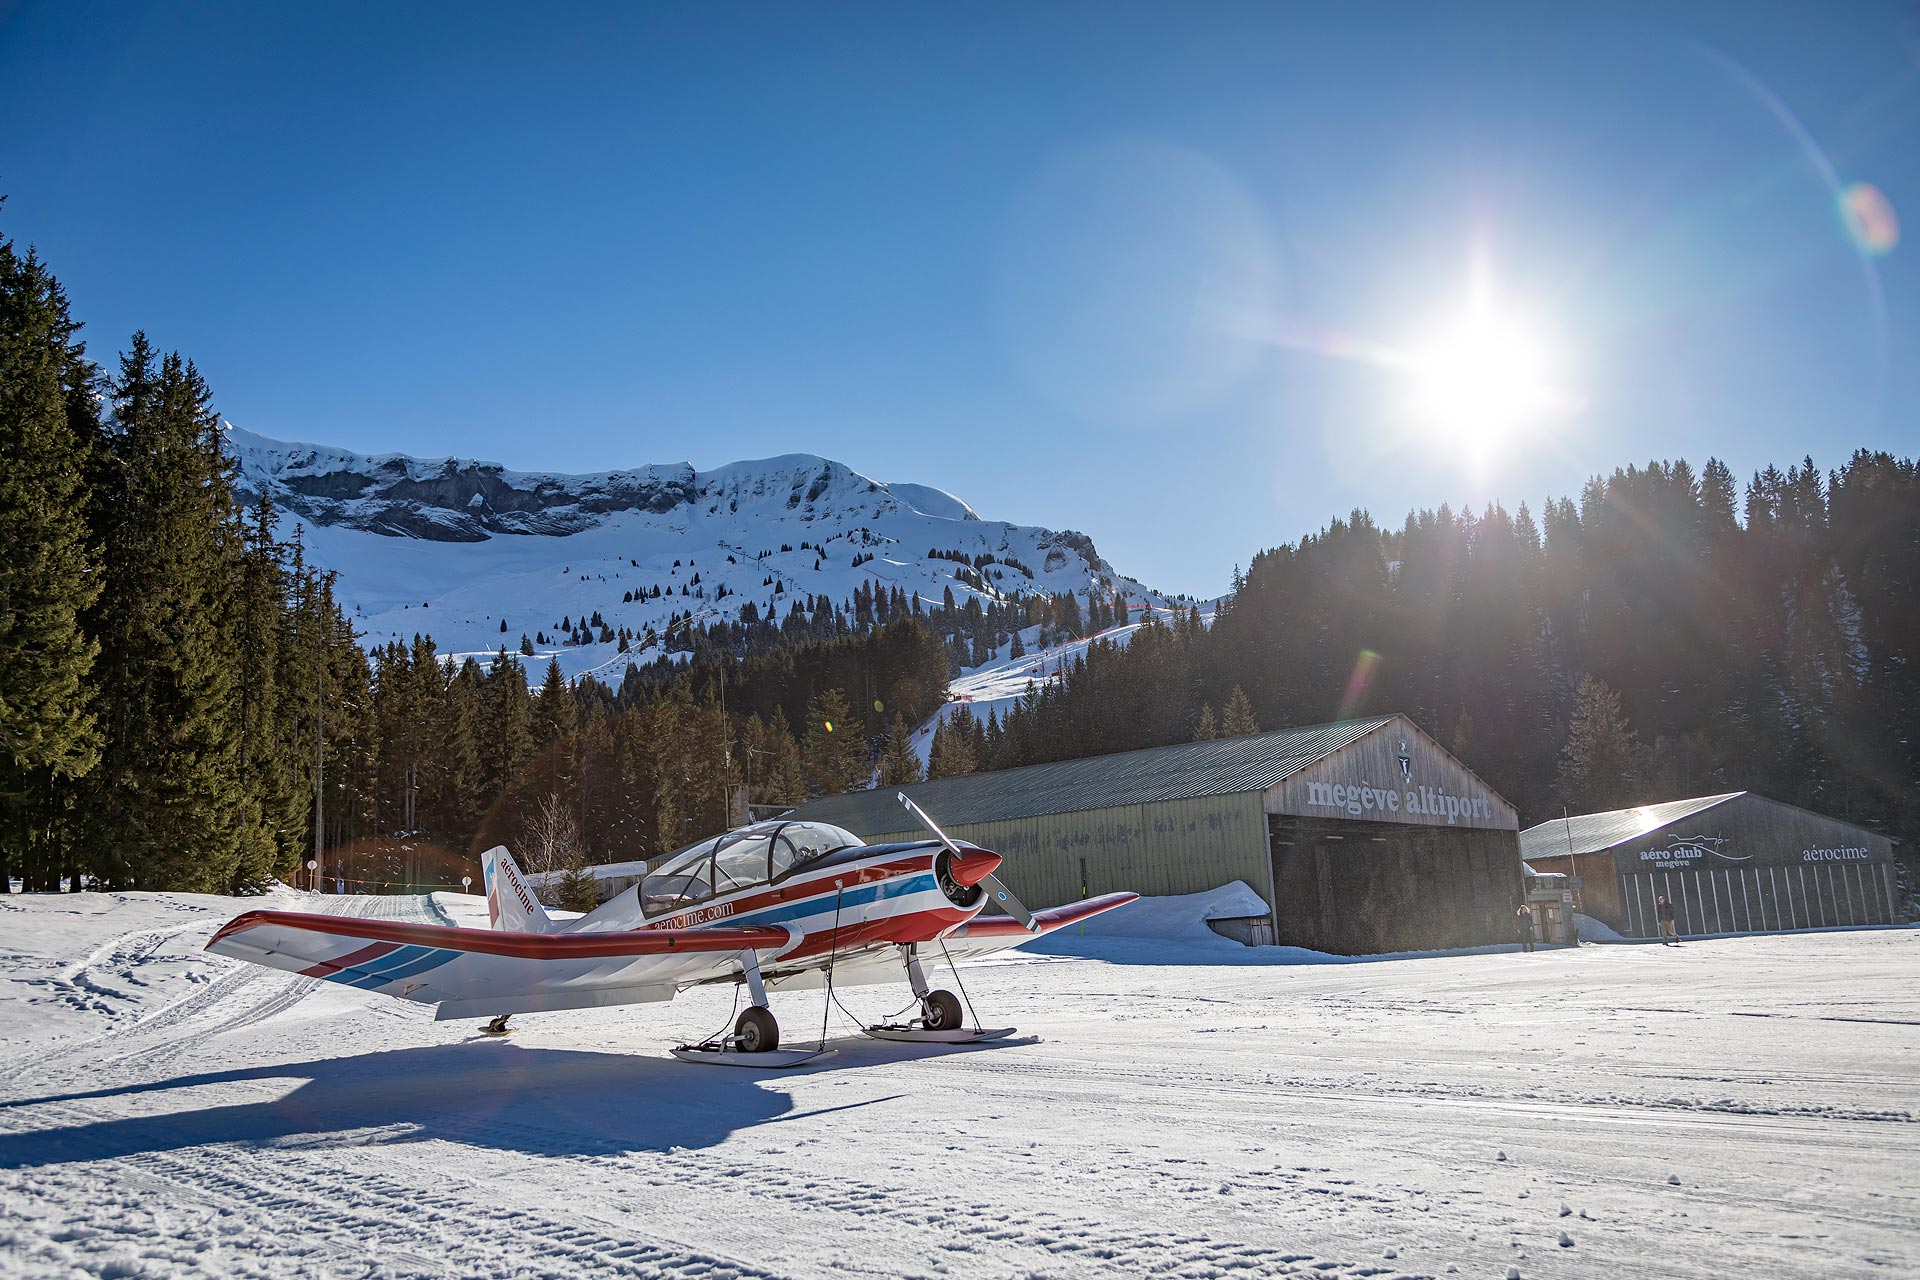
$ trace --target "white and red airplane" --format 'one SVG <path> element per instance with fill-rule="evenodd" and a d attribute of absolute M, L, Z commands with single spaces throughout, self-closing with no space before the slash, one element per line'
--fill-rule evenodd
<path fill-rule="evenodd" d="M 487 1031 L 502 1032 L 510 1015 L 668 1000 L 689 986 L 744 983 L 751 1001 L 727 1037 L 674 1051 L 687 1060 L 792 1066 L 825 1050 L 782 1052 L 766 991 L 908 980 L 921 1012 L 905 1025 L 867 1028 L 880 1038 L 957 1042 L 1008 1035 L 1012 1029 L 964 1028 L 961 1003 L 950 991 L 930 989 L 922 959 L 938 954 L 951 963 L 1000 951 L 1135 900 L 1136 893 L 1114 893 L 1030 914 L 998 878 L 999 854 L 947 838 L 906 796 L 899 797 L 936 838 L 872 846 L 840 827 L 814 822 L 771 819 L 682 849 L 623 893 L 578 919 L 556 920 L 543 909 L 503 846 L 482 855 L 491 929 L 444 927 L 269 910 L 246 912 L 221 927 L 207 947 L 216 954 L 436 1006 L 436 1020 L 491 1015 Z M 981 917 L 990 900 L 1010 914 Z"/>

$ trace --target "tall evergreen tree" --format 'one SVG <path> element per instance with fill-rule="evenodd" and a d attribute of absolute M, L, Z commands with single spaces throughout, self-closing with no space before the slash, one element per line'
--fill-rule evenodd
<path fill-rule="evenodd" d="M 804 750 L 814 794 L 821 795 L 838 794 L 856 789 L 862 785 L 868 770 L 864 746 L 858 733 L 847 697 L 837 688 L 828 688 L 814 697 L 808 705 Z"/>
<path fill-rule="evenodd" d="M 912 749 L 911 732 L 904 718 L 896 713 L 890 728 L 887 747 L 882 757 L 878 781 L 882 787 L 906 785 L 922 781 L 923 771 L 917 755 Z"/>
<path fill-rule="evenodd" d="M 577 723 L 577 710 L 572 693 L 556 658 L 550 660 L 535 702 L 533 721 L 534 749 L 542 751 L 573 734 Z"/>
<path fill-rule="evenodd" d="M 87 457 L 93 417 L 92 372 L 60 286 L 31 251 L 21 257 L 10 240 L 0 240 L 0 459 L 0 651 L 0 894 L 8 891 L 16 869 L 29 889 L 55 889 L 62 868 L 49 831 L 74 780 L 92 770 L 98 758 L 99 736 L 85 687 L 99 649 L 80 624 L 99 592 L 96 557 L 85 522 Z"/>
<path fill-rule="evenodd" d="M 1566 741 L 1561 753 L 1560 786 L 1566 805 L 1584 812 L 1608 810 L 1630 806 L 1637 797 L 1642 752 L 1622 710 L 1619 695 L 1605 684 L 1589 676 L 1581 681 L 1571 715 Z"/>
<path fill-rule="evenodd" d="M 244 800 L 237 774 L 237 732 L 230 705 L 234 684 L 227 650 L 234 544 L 228 471 L 208 390 L 195 368 L 176 353 L 158 359 L 143 334 L 136 334 L 113 386 L 113 424 L 105 437 L 119 485 L 95 494 L 104 536 L 105 582 L 93 619 L 102 648 L 103 756 L 92 782 L 91 865 L 112 886 L 210 891 L 229 888 L 244 851 Z"/>
<path fill-rule="evenodd" d="M 1221 720 L 1220 733 L 1221 737 L 1236 737 L 1258 733 L 1259 729 L 1250 700 L 1239 685 L 1234 685 L 1228 697 Z"/>

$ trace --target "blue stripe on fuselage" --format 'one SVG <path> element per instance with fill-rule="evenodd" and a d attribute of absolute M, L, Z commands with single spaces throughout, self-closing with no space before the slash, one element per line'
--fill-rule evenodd
<path fill-rule="evenodd" d="M 833 911 L 836 906 L 841 910 L 938 888 L 937 879 L 929 872 L 891 878 L 881 882 L 835 891 L 829 885 L 798 901 L 772 904 L 727 918 L 726 924 L 776 924 Z"/>

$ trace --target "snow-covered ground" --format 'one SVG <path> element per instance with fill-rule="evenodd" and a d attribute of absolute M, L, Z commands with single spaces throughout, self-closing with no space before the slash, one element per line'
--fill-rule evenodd
<path fill-rule="evenodd" d="M 661 1049 L 724 1023 L 731 993 L 701 990 L 665 1006 L 527 1017 L 511 1039 L 485 1039 L 409 1004 L 209 957 L 199 949 L 217 923 L 245 905 L 215 898 L 131 894 L 0 898 L 0 1274 L 148 1276 L 1185 1276 L 1892 1277 L 1920 1272 L 1920 932 L 1888 930 L 1330 964 L 1235 948 L 1207 934 L 1191 901 L 964 970 L 965 989 L 988 1023 L 1017 1023 L 1024 1034 L 995 1046 L 943 1049 L 859 1040 L 837 1012 L 828 1021 L 837 1057 L 796 1074 L 688 1066 Z M 309 899 L 283 893 L 275 904 L 472 922 L 485 914 L 480 899 Z M 789 1040 L 818 1031 L 817 993 L 775 997 Z M 905 988 L 852 988 L 846 1006 L 872 1018 L 905 1004 Z"/>

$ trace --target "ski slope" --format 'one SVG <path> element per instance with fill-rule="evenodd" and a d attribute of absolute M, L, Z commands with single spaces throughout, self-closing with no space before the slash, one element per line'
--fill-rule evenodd
<path fill-rule="evenodd" d="M 1162 622 L 1171 623 L 1190 606 L 1142 602 L 1130 612 L 1135 620 L 1048 647 L 1038 646 L 1040 627 L 1030 627 L 1021 632 L 1023 657 L 1004 656 L 1011 644 L 996 648 L 986 663 L 965 669 L 949 683 L 947 702 L 910 734 L 910 743 L 924 770 L 929 764 L 933 737 L 938 726 L 966 707 L 983 723 L 992 714 L 1002 719 L 1032 689 L 1061 684 L 1077 662 L 1083 660 L 1089 647 L 1103 641 L 1125 649 L 1150 612 Z M 1217 601 L 1200 604 L 1202 624 L 1211 628 Z"/>
<path fill-rule="evenodd" d="M 529 1017 L 505 1040 L 429 1020 L 430 1010 L 204 955 L 211 929 L 245 903 L 172 894 L 0 897 L 0 1274 L 11 1276 L 1113 1277 L 1118 1276 L 1894 1277 L 1920 1274 L 1920 932 L 1891 930 L 1357 962 L 1225 945 L 1200 923 L 1210 910 L 1234 910 L 1232 894 L 1148 904 L 1102 928 L 965 970 L 965 989 L 987 1022 L 1019 1025 L 1014 1041 L 959 1050 L 859 1040 L 836 1012 L 827 1032 L 840 1054 L 822 1067 L 789 1074 L 681 1065 L 662 1049 L 725 1022 L 730 993 L 699 990 L 670 1005 Z M 275 903 L 436 921 L 484 918 L 478 897 L 308 899 L 288 892 Z M 820 1026 L 817 992 L 774 999 L 790 1037 Z M 906 1003 L 905 987 L 850 990 L 847 1006 L 874 1018 Z"/>

